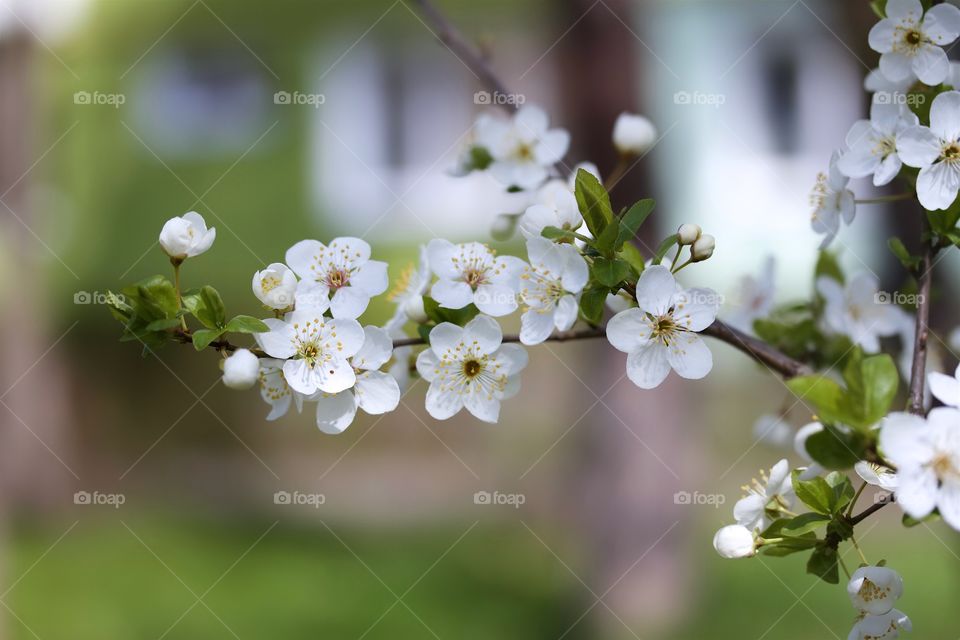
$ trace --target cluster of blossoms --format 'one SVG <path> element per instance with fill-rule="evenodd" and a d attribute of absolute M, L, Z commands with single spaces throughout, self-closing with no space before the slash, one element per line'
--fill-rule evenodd
<path fill-rule="evenodd" d="M 715 321 L 719 296 L 707 289 L 682 289 L 673 273 L 712 256 L 716 241 L 694 224 L 683 224 L 660 255 L 645 261 L 625 246 L 652 209 L 652 201 L 643 201 L 621 217 L 614 216 L 594 165 L 582 164 L 566 178 L 556 168 L 569 146 L 569 133 L 549 126 L 545 112 L 529 105 L 507 119 L 484 115 L 476 122 L 473 142 L 459 171 L 487 170 L 508 189 L 529 196 L 523 210 L 513 214 L 511 228 L 520 228 L 527 258 L 499 254 L 487 244 L 434 239 L 420 248 L 419 262 L 406 270 L 389 296 L 396 310 L 383 327 L 359 323 L 371 299 L 388 291 L 387 264 L 371 258 L 370 244 L 356 237 L 338 237 L 326 244 L 316 240 L 301 240 L 287 251 L 283 262 L 272 263 L 252 276 L 252 292 L 271 316 L 260 321 L 243 315 L 243 323 L 212 318 L 219 296 L 210 286 L 197 293 L 179 291 L 180 265 L 210 249 L 216 234 L 195 211 L 166 222 L 159 241 L 176 269 L 175 295 L 185 307 L 159 324 L 199 348 L 212 345 L 223 352 L 223 382 L 231 388 L 246 389 L 259 383 L 262 397 L 270 406 L 268 420 L 279 419 L 293 407 L 315 402 L 317 426 L 325 433 L 340 433 L 352 423 L 358 410 L 377 415 L 395 410 L 413 372 L 429 383 L 425 408 L 434 419 L 447 419 L 464 409 L 482 421 L 497 422 L 502 401 L 517 394 L 528 357 L 524 347 L 569 334 L 579 321 L 598 327 L 607 299 L 630 298 L 606 324 L 606 335 L 613 346 L 627 354 L 627 376 L 642 389 L 658 386 L 672 369 L 685 378 L 703 378 L 712 368 L 712 355 L 697 334 Z M 656 128 L 642 116 L 623 114 L 614 126 L 613 141 L 625 162 L 644 152 L 656 141 Z M 220 337 L 241 325 L 258 343 L 255 349 L 235 347 Z M 505 339 L 497 319 L 519 312 L 520 334 Z M 183 317 L 190 311 L 208 328 L 189 332 Z M 668 248 L 677 247 L 671 267 L 660 264 Z M 677 265 L 682 248 L 689 247 L 689 261 Z M 419 339 L 406 332 L 412 323 Z M 592 302 L 589 311 L 584 305 L 585 294 Z"/>
<path fill-rule="evenodd" d="M 801 429 L 790 427 L 789 409 L 761 416 L 754 429 L 757 439 L 792 451 L 803 463 L 793 467 L 785 457 L 750 483 L 733 508 L 733 522 L 716 533 L 713 546 L 725 559 L 810 553 L 806 570 L 833 584 L 846 572 L 848 594 L 858 613 L 850 640 L 894 639 L 912 624 L 894 605 L 904 589 L 899 573 L 868 563 L 854 535 L 858 524 L 888 503 L 900 504 L 906 525 L 937 518 L 960 531 L 960 367 L 953 377 L 940 372 L 935 350 L 918 337 L 927 333 L 924 317 L 881 292 L 879 280 L 869 272 L 847 276 L 831 252 L 820 251 L 810 299 L 776 305 L 775 260 L 767 256 L 758 275 L 742 278 L 734 307 L 720 311 L 721 296 L 712 290 L 681 285 L 678 272 L 712 257 L 717 241 L 695 224 L 683 224 L 645 256 L 631 242 L 655 206 L 648 199 L 616 211 L 595 165 L 584 162 L 566 171 L 570 134 L 551 125 L 545 112 L 531 104 L 508 116 L 481 115 L 453 173 L 489 172 L 504 191 L 515 195 L 516 209 L 499 215 L 491 226 L 495 240 L 507 241 L 517 233 L 525 248 L 523 257 L 502 254 L 484 243 L 430 240 L 390 293 L 387 264 L 371 259 L 371 246 L 357 237 L 299 241 L 278 261 L 253 274 L 252 291 L 271 317 L 226 316 L 221 298 L 211 286 L 181 292 L 180 270 L 185 261 L 210 250 L 216 234 L 195 211 L 165 223 L 159 241 L 174 267 L 174 282 L 157 275 L 108 298 L 113 314 L 124 323 L 124 339 L 137 339 L 148 350 L 172 341 L 192 343 L 198 351 L 211 347 L 222 353 L 223 383 L 234 389 L 259 387 L 271 420 L 315 402 L 317 427 L 325 433 L 342 433 L 361 411 L 379 415 L 395 410 L 414 375 L 427 381 L 426 411 L 441 421 L 465 410 L 481 421 L 498 422 L 502 402 L 518 393 L 529 347 L 554 339 L 603 337 L 625 356 L 626 375 L 639 389 L 657 388 L 673 371 L 682 378 L 703 379 L 713 368 L 713 357 L 701 334 L 717 336 L 788 377 L 789 405 L 810 409 Z M 812 193 L 814 231 L 824 235 L 823 250 L 866 202 L 916 199 L 923 208 L 923 256 L 912 255 L 898 238 L 889 247 L 919 285 L 919 297 L 928 295 L 932 255 L 960 242 L 960 90 L 960 66 L 949 63 L 943 48 L 960 37 L 960 8 L 911 0 L 873 3 L 882 17 L 869 36 L 870 46 L 881 54 L 880 65 L 864 83 L 873 96 L 870 118 L 855 123 Z M 611 136 L 622 161 L 614 176 L 657 143 L 657 129 L 642 116 L 621 114 Z M 907 193 L 858 202 L 849 181 L 869 177 L 877 188 L 901 180 Z M 372 299 L 385 293 L 396 308 L 383 327 L 360 322 Z M 844 564 L 840 547 L 849 540 L 863 561 L 851 574 Z M 903 379 L 910 383 L 909 413 L 893 410 Z M 880 496 L 873 506 L 855 514 L 857 501 L 868 486 Z M 252 334 L 256 347 L 241 348 L 226 340 L 230 333 Z M 505 336 L 499 322 L 518 313 L 520 333 Z M 883 350 L 899 341 L 899 364 Z M 950 341 L 960 350 L 960 329 Z M 188 316 L 203 326 L 191 330 Z"/>

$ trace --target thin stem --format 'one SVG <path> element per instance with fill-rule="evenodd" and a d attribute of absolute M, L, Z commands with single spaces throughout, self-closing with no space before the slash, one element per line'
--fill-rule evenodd
<path fill-rule="evenodd" d="M 850 521 L 851 525 L 855 526 L 881 509 L 888 504 L 889 504 L 895 501 L 892 493 L 882 498 L 859 514 L 851 518 Z"/>
<path fill-rule="evenodd" d="M 182 262 L 175 259 L 171 259 L 174 271 L 174 285 L 177 298 L 178 310 L 183 308 L 182 300 L 180 278 L 180 271 Z M 183 331 L 187 331 L 187 326 L 185 316 L 181 314 L 180 321 L 181 327 Z"/>
<path fill-rule="evenodd" d="M 490 66 L 480 50 L 466 39 L 456 26 L 452 24 L 431 0 L 414 0 L 427 23 L 433 27 L 435 36 L 461 60 L 472 72 L 491 92 L 505 96 L 510 93 L 507 88 Z M 518 109 L 520 105 L 515 101 L 501 101 L 493 101 L 508 111 Z"/>
<path fill-rule="evenodd" d="M 613 190 L 613 189 L 623 177 L 631 165 L 631 160 L 636 156 L 622 153 L 618 155 L 618 161 L 615 167 L 604 183 L 604 187 L 608 192 Z"/>
<path fill-rule="evenodd" d="M 851 534 L 850 540 L 854 547 L 858 553 L 863 564 L 868 565 L 870 564 L 866 558 L 861 548 L 857 542 L 855 537 Z"/>
<path fill-rule="evenodd" d="M 926 374 L 927 346 L 929 331 L 930 297 L 932 285 L 932 259 L 936 251 L 928 239 L 924 238 L 925 247 L 918 276 L 919 287 L 917 300 L 918 300 L 914 338 L 914 348 L 909 391 L 909 403 L 908 410 L 912 413 L 918 415 L 924 415 L 924 387 Z M 923 236 L 927 235 L 927 223 L 924 217 L 923 227 L 924 231 Z"/>
<path fill-rule="evenodd" d="M 898 194 L 866 199 L 859 199 L 855 200 L 855 204 L 880 204 L 901 201 L 911 199 L 915 197 L 914 194 L 908 193 L 901 194 Z"/>
<path fill-rule="evenodd" d="M 867 486 L 867 482 L 863 482 L 855 494 L 855 495 L 851 501 L 847 510 L 847 517 L 851 516 L 854 510 L 856 504 L 861 495 Z"/>

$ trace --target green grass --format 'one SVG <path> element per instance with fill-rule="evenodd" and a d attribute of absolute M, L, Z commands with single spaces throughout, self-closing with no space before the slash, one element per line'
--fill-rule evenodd
<path fill-rule="evenodd" d="M 383 639 L 430 638 L 436 636 L 460 640 L 531 639 L 557 640 L 591 601 L 572 577 L 521 525 L 477 525 L 458 542 L 469 522 L 421 530 L 348 527 L 332 524 L 335 535 L 319 524 L 282 522 L 271 530 L 272 521 L 206 516 L 138 516 L 125 510 L 118 515 L 83 519 L 51 549 L 70 521 L 19 526 L 14 531 L 8 582 L 23 576 L 4 599 L 22 622 L 11 621 L 13 639 L 125 640 L 251 638 L 314 639 L 318 637 Z M 803 573 L 803 556 L 723 562 L 709 550 L 709 531 L 692 538 L 702 543 L 692 557 L 693 588 L 684 594 L 684 621 L 674 633 L 656 635 L 637 620 L 635 630 L 644 640 L 688 640 L 692 638 L 790 640 L 845 638 L 854 618 L 843 585 L 826 585 Z M 868 537 L 866 551 L 887 550 L 889 563 L 903 573 L 907 587 L 899 607 L 914 619 L 916 638 L 955 638 L 960 636 L 960 621 L 949 613 L 957 592 L 960 560 L 932 534 L 949 544 L 957 537 L 939 524 L 931 530 L 897 530 L 891 522 Z M 583 622 L 563 637 L 573 640 L 595 637 Z"/>

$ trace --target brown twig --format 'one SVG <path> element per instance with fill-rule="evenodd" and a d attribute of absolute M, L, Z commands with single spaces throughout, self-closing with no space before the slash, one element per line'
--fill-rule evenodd
<path fill-rule="evenodd" d="M 888 494 L 878 500 L 872 505 L 859 514 L 850 518 L 850 524 L 855 526 L 887 505 L 892 503 L 895 501 L 894 494 Z"/>
<path fill-rule="evenodd" d="M 426 20 L 435 30 L 434 34 L 491 92 L 502 95 L 506 95 L 510 93 L 505 85 L 493 70 L 480 50 L 470 42 L 466 38 L 455 25 L 450 22 L 431 0 L 413 0 Z M 493 101 L 508 110 L 520 108 L 516 101 Z"/>
<path fill-rule="evenodd" d="M 919 416 L 924 414 L 924 389 L 926 373 L 927 347 L 929 332 L 929 326 L 930 298 L 933 272 L 932 259 L 936 251 L 928 239 L 924 239 L 925 247 L 918 275 L 919 289 L 914 341 L 914 348 L 909 391 L 909 402 L 908 411 Z"/>

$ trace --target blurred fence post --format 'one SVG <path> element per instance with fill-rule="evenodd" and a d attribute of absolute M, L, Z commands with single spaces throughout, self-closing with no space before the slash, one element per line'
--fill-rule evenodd
<path fill-rule="evenodd" d="M 619 386 L 603 399 L 609 409 L 599 404 L 578 432 L 578 464 L 571 479 L 571 495 L 578 495 L 576 519 L 589 555 L 585 579 L 598 596 L 610 589 L 604 600 L 620 620 L 602 606 L 592 608 L 592 636 L 619 637 L 625 633 L 622 623 L 647 630 L 672 623 L 684 601 L 686 566 L 677 527 L 664 535 L 676 523 L 677 510 L 673 508 L 672 495 L 678 481 L 671 470 L 676 460 L 688 457 L 688 446 L 678 423 L 683 423 L 684 403 L 677 402 L 678 386 L 669 380 L 654 393 L 641 391 L 623 379 L 623 354 L 608 352 L 604 358 L 592 357 L 585 379 L 604 382 L 593 389 L 599 395 L 619 380 Z M 561 101 L 577 148 L 572 150 L 572 158 L 597 162 L 604 177 L 610 174 L 618 159 L 611 140 L 612 126 L 621 111 L 642 111 L 640 83 L 648 53 L 634 36 L 637 15 L 643 13 L 643 3 L 629 0 L 608 0 L 598 5 L 590 0 L 564 0 L 558 20 L 563 29 L 578 21 L 559 44 Z M 640 160 L 611 193 L 616 208 L 655 194 L 649 172 L 650 160 Z M 662 230 L 655 215 L 642 229 L 641 242 L 651 247 Z"/>

